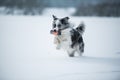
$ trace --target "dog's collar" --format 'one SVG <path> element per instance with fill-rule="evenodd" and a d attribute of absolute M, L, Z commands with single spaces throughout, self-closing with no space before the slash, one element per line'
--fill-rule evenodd
<path fill-rule="evenodd" d="M 66 27 L 62 29 L 59 30 L 64 30 L 70 27 Z"/>
<path fill-rule="evenodd" d="M 65 27 L 63 28 L 58 30 L 58 35 L 61 35 L 61 31 L 66 29 L 70 27 Z"/>

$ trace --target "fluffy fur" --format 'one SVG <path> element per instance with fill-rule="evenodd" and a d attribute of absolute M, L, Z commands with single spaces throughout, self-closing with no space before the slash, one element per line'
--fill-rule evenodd
<path fill-rule="evenodd" d="M 69 17 L 59 18 L 57 18 L 57 17 L 53 15 L 53 26 L 51 32 L 50 30 L 51 34 L 53 32 L 58 32 L 58 34 L 56 37 L 55 35 L 54 42 L 56 45 L 56 49 L 60 49 L 62 48 L 67 51 L 67 52 L 70 57 L 74 57 L 75 52 L 76 52 L 81 56 L 84 51 L 84 43 L 83 38 L 82 36 L 85 30 L 84 24 L 82 23 L 76 28 L 74 29 L 70 22 L 69 21 Z"/>

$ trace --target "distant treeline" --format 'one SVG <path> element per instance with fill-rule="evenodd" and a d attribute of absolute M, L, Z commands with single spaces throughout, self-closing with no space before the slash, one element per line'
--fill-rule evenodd
<path fill-rule="evenodd" d="M 44 0 L 0 0 L 0 6 L 5 6 L 11 8 L 15 7 L 20 8 L 38 8 L 39 6 L 39 8 L 44 6 L 43 1 Z"/>
<path fill-rule="evenodd" d="M 23 14 L 27 15 L 28 14 L 34 15 L 37 14 L 41 14 L 42 10 L 43 10 L 45 5 L 43 4 L 43 0 L 0 0 L 0 7 L 6 7 L 7 14 L 11 14 L 16 10 L 20 10 L 18 11 L 22 10 Z"/>
<path fill-rule="evenodd" d="M 120 16 L 120 2 L 116 3 L 112 2 L 114 3 L 105 2 L 107 3 L 102 3 L 94 5 L 88 4 L 90 5 L 84 5 L 82 4 L 78 7 L 77 8 L 76 13 L 73 15 L 78 16 L 109 16 L 107 17 L 112 16 L 116 17 Z"/>
<path fill-rule="evenodd" d="M 74 3 L 69 3 L 69 4 L 71 4 L 71 7 L 75 7 L 76 8 L 76 12 L 74 13 L 74 16 L 114 16 L 114 17 L 117 17 L 120 16 L 120 0 L 89 0 L 87 1 L 87 0 L 76 0 L 76 1 L 78 1 L 77 4 L 80 4 L 76 6 L 72 6 L 72 4 L 76 4 L 75 2 Z M 41 14 L 44 9 L 45 8 L 50 4 L 52 5 L 52 4 L 56 4 L 56 5 L 59 4 L 58 0 L 0 0 L 0 7 L 5 7 L 6 8 L 4 12 L 5 14 L 15 14 L 16 13 L 17 14 L 17 12 L 23 14 L 23 15 L 36 15 L 36 14 Z M 64 3 L 65 6 L 65 1 L 68 1 L 66 4 L 67 5 L 69 1 L 68 0 L 61 0 L 61 5 L 59 7 L 65 8 L 62 6 L 63 4 L 62 3 Z M 50 3 L 49 1 L 54 1 Z M 98 1 L 95 3 L 95 1 Z M 45 1 L 47 1 L 47 3 Z M 79 1 L 81 1 L 80 3 Z M 58 7 L 57 5 L 56 7 Z M 75 1 L 75 0 L 72 1 Z M 84 2 L 82 3 L 82 2 Z M 53 3 L 51 4 L 51 3 Z M 69 7 L 70 7 L 70 6 Z"/>

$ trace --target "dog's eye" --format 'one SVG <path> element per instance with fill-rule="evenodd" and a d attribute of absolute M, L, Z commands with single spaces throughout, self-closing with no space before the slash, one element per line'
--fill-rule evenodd
<path fill-rule="evenodd" d="M 58 24 L 58 28 L 62 27 L 61 26 L 61 24 Z"/>
<path fill-rule="evenodd" d="M 56 26 L 56 24 L 53 24 L 54 29 Z"/>
<path fill-rule="evenodd" d="M 65 21 L 66 20 L 62 19 L 60 20 L 63 25 L 65 22 Z"/>

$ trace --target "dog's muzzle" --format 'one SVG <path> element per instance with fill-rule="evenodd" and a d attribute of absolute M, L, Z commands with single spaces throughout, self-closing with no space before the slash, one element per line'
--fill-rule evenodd
<path fill-rule="evenodd" d="M 58 36 L 59 35 L 61 35 L 61 30 L 58 30 L 58 31 L 55 29 L 53 30 L 51 30 L 50 33 L 51 34 L 55 32 L 58 32 Z"/>
<path fill-rule="evenodd" d="M 54 32 L 58 32 L 55 30 L 51 30 L 50 33 L 52 34 Z"/>

